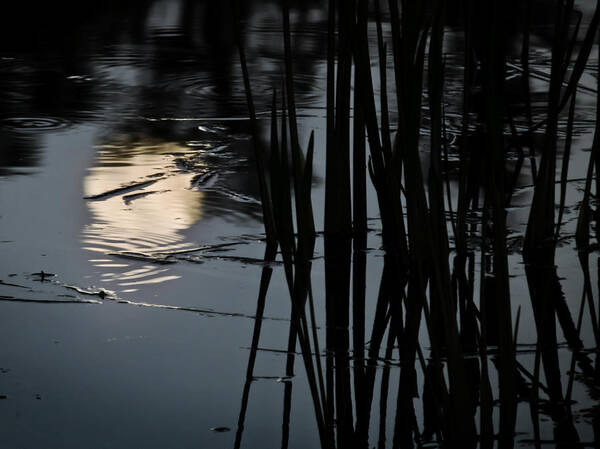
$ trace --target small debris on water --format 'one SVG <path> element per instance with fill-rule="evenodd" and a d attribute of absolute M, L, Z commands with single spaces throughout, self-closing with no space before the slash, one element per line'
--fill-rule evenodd
<path fill-rule="evenodd" d="M 76 286 L 68 285 L 64 285 L 64 287 L 69 289 L 74 290 L 81 294 L 96 296 L 101 297 L 99 298 L 104 299 L 109 296 L 114 296 L 114 293 L 103 289 L 93 289 L 95 288 L 88 289 L 84 289 Z"/>
<path fill-rule="evenodd" d="M 229 432 L 231 429 L 227 427 L 214 427 L 209 430 L 216 432 Z"/>
<path fill-rule="evenodd" d="M 30 274 L 33 276 L 39 276 L 41 281 L 43 282 L 47 277 L 53 277 L 57 275 L 52 273 L 47 273 L 42 270 L 39 272 Z"/>
<path fill-rule="evenodd" d="M 0 395 L 0 400 L 7 399 L 7 396 L 5 395 Z"/>

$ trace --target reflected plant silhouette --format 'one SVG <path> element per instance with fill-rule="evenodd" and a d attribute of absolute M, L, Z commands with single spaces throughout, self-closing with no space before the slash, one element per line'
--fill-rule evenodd
<path fill-rule="evenodd" d="M 517 111 L 507 100 L 510 42 L 504 27 L 514 13 L 515 1 L 460 1 L 459 29 L 463 38 L 462 97 L 445 96 L 447 70 L 457 70 L 445 56 L 446 22 L 455 3 L 448 0 L 418 2 L 389 0 L 386 13 L 391 26 L 391 41 L 384 42 L 380 1 L 329 1 L 328 25 L 325 220 L 322 235 L 325 251 L 325 311 L 314 310 L 311 270 L 316 236 L 311 200 L 311 182 L 315 135 L 311 134 L 305 153 L 300 146 L 295 104 L 289 4 L 282 0 L 285 81 L 279 105 L 273 94 L 270 163 L 260 143 L 241 33 L 236 33 L 255 141 L 267 243 L 265 261 L 275 260 L 279 247 L 292 305 L 286 376 L 293 376 L 296 342 L 300 346 L 322 448 L 356 448 L 380 447 L 421 447 L 429 443 L 445 447 L 508 448 L 523 443 L 536 447 L 549 443 L 568 448 L 592 443 L 580 442 L 571 407 L 575 370 L 590 389 L 597 389 L 598 370 L 598 321 L 590 271 L 591 225 L 599 217 L 592 205 L 592 185 L 600 186 L 598 117 L 583 196 L 580 203 L 575 239 L 584 279 L 581 303 L 574 321 L 562 290 L 554 256 L 561 238 L 578 88 L 593 49 L 600 17 L 600 1 L 585 27 L 573 0 L 554 1 L 551 68 L 543 118 L 535 122 L 532 113 L 530 56 L 532 1 L 523 2 L 518 97 L 523 109 Z M 518 334 L 522 307 L 515 312 L 511 297 L 507 213 L 522 176 L 530 176 L 533 192 L 522 251 L 537 337 L 533 370 L 519 360 Z M 372 323 L 365 312 L 367 248 L 367 172 L 374 187 L 379 209 L 384 260 Z M 260 332 L 260 319 L 256 319 L 235 446 L 240 447 Z M 447 114 L 448 109 L 460 111 L 461 124 L 453 139 L 458 168 L 451 171 Z M 516 440 L 518 403 L 529 403 L 531 438 Z M 564 385 L 559 356 L 558 327 L 572 352 L 568 380 Z M 282 448 L 288 444 L 292 381 L 285 380 Z M 380 93 L 375 90 L 369 28 L 371 13 L 375 23 Z M 264 268 L 256 317 L 261 317 L 272 268 Z M 554 440 L 541 440 L 540 412 L 554 421 Z M 586 349 L 580 332 L 584 318 L 593 327 L 594 347 Z M 392 71 L 398 116 L 390 110 L 386 76 Z M 395 405 L 390 407 L 391 368 L 398 366 Z M 377 436 L 370 434 L 375 397 L 379 397 Z M 324 354 L 316 330 L 317 322 L 325 322 Z M 559 144 L 564 146 L 560 180 L 556 181 Z M 388 69 L 388 44 L 391 48 L 393 71 Z M 516 162 L 508 159 L 510 151 L 516 151 Z M 527 160 L 532 174 L 523 173 Z M 542 145 L 534 143 L 542 131 Z M 393 413 L 393 429 L 386 428 Z M 428 151 L 428 166 L 421 155 Z"/>

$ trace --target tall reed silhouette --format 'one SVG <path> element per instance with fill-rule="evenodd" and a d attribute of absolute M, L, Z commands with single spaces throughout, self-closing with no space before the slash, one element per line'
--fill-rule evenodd
<path fill-rule="evenodd" d="M 581 336 L 582 322 L 590 322 L 597 349 L 599 326 L 589 263 L 592 221 L 600 230 L 600 214 L 594 212 L 592 185 L 600 186 L 599 122 L 598 117 L 575 233 L 584 282 L 577 318 L 573 318 L 557 272 L 555 254 L 565 229 L 565 202 L 580 81 L 587 67 L 600 19 L 600 1 L 585 27 L 573 0 L 559 0 L 547 6 L 553 10 L 552 56 L 544 109 L 534 111 L 530 81 L 533 74 L 530 61 L 532 2 L 430 0 L 422 2 L 388 0 L 386 12 L 377 0 L 328 1 L 326 115 L 324 242 L 325 292 L 325 311 L 315 310 L 311 274 L 316 234 L 312 205 L 312 169 L 315 141 L 312 132 L 307 143 L 301 142 L 295 103 L 294 61 L 288 1 L 282 0 L 284 87 L 274 86 L 270 150 L 261 149 L 240 25 L 235 26 L 255 146 L 267 240 L 265 262 L 273 261 L 279 251 L 292 305 L 285 376 L 294 375 L 295 352 L 300 347 L 322 448 L 370 448 L 376 436 L 378 447 L 415 447 L 433 440 L 444 447 L 514 447 L 519 401 L 530 404 L 531 445 L 541 447 L 539 410 L 554 419 L 554 442 L 561 448 L 580 444 L 570 405 L 576 368 L 589 388 L 596 388 L 600 364 L 593 362 Z M 518 335 L 521 312 L 511 301 L 507 214 L 522 177 L 529 177 L 533 192 L 522 251 L 537 337 L 532 368 L 518 359 Z M 377 200 L 384 261 L 377 298 L 366 296 L 368 201 Z M 255 324 L 235 446 L 240 448 L 271 268 L 263 269 Z M 446 59 L 447 18 L 457 16 L 462 43 L 461 64 Z M 561 369 L 557 323 L 572 353 L 565 392 Z M 285 381 L 282 448 L 288 445 L 292 381 Z M 462 72 L 461 95 L 446 95 L 448 71 Z M 517 72 L 517 109 L 507 98 L 515 86 L 508 68 Z M 397 110 L 391 110 L 387 84 L 390 73 Z M 384 40 L 382 21 L 385 13 L 391 27 L 391 39 Z M 375 412 L 379 414 L 378 435 L 368 435 Z M 447 110 L 457 111 L 460 125 L 450 127 Z M 325 324 L 325 343 L 318 341 L 317 324 Z M 370 319 L 365 311 L 368 301 L 375 301 L 375 313 Z M 564 145 L 559 180 L 556 180 L 560 145 Z M 375 188 L 375 199 L 368 194 L 367 177 Z M 395 408 L 389 409 L 391 391 L 396 391 Z M 387 429 L 388 416 L 395 412 L 392 429 Z M 519 43 L 518 59 L 510 52 Z M 375 32 L 370 33 L 369 18 L 374 22 Z M 399 376 L 389 374 L 397 367 Z"/>

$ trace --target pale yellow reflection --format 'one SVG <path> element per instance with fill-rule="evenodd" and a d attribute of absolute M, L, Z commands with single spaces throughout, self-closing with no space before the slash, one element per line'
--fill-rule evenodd
<path fill-rule="evenodd" d="M 203 212 L 202 208 L 204 193 L 190 189 L 192 179 L 198 173 L 184 171 L 177 165 L 190 160 L 197 169 L 202 168 L 197 158 L 199 150 L 168 142 L 145 142 L 131 145 L 106 145 L 99 148 L 94 166 L 89 169 L 83 184 L 84 196 L 94 198 L 86 200 L 92 219 L 83 232 L 83 248 L 93 251 L 107 254 L 123 251 L 146 253 L 184 249 L 192 245 L 185 242 L 182 232 L 201 219 Z M 162 274 L 166 269 L 149 266 L 135 272 L 109 273 L 108 279 L 115 281 L 145 278 L 124 285 L 130 285 L 161 282 L 177 278 Z M 130 267 L 126 262 L 115 264 L 114 260 L 96 257 L 89 259 L 99 267 Z"/>

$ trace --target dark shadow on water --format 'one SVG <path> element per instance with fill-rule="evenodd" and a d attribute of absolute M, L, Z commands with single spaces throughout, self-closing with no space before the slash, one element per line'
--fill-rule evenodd
<path fill-rule="evenodd" d="M 580 204 L 577 237 L 585 293 L 577 316 L 564 293 L 554 260 L 562 223 L 556 224 L 555 207 L 563 214 L 574 114 L 569 111 L 565 127 L 558 120 L 570 99 L 573 112 L 578 84 L 591 51 L 600 10 L 594 11 L 589 30 L 579 32 L 579 13 L 571 2 L 556 2 L 540 15 L 535 15 L 544 2 L 460 2 L 430 1 L 420 5 L 401 1 L 401 16 L 396 1 L 389 2 L 389 16 L 398 110 L 396 133 L 391 146 L 385 88 L 374 95 L 366 22 L 368 1 L 329 3 L 326 172 L 324 241 L 325 305 L 317 316 L 324 325 L 325 352 L 312 352 L 320 344 L 316 334 L 301 345 L 322 448 L 372 447 L 420 447 L 431 443 L 449 447 L 538 447 L 549 443 L 561 448 L 598 445 L 597 441 L 581 441 L 580 432 L 597 421 L 582 423 L 573 417 L 572 387 L 576 381 L 590 390 L 586 403 L 594 403 L 598 364 L 590 354 L 597 351 L 581 333 L 582 319 L 590 323 L 598 340 L 598 320 L 587 260 L 580 256 L 590 247 L 591 187 L 599 140 L 597 134 L 590 158 L 585 194 Z M 313 221 L 312 211 L 296 196 L 297 228 L 277 219 L 282 203 L 291 202 L 290 184 L 307 169 L 297 167 L 290 173 L 277 176 L 271 190 L 261 192 L 262 204 L 274 206 L 272 238 L 280 244 L 284 259 L 301 263 L 308 256 L 301 241 L 314 237 L 314 229 L 303 225 L 302 220 Z M 365 314 L 366 236 L 363 208 L 362 170 L 367 168 L 377 193 L 384 258 L 379 289 L 372 314 Z M 532 108 L 529 73 L 530 37 L 541 28 L 552 54 L 543 106 Z M 509 216 L 515 192 L 526 180 L 535 186 L 522 249 L 508 250 Z M 463 67 L 446 66 L 444 55 L 445 18 L 461 28 Z M 515 308 L 511 295 L 514 252 L 522 253 L 530 303 Z M 314 314 L 289 267 L 286 273 L 294 315 Z M 452 144 L 459 168 L 450 174 L 446 114 L 449 109 L 463 120 Z M 519 326 L 535 324 L 534 364 L 519 352 Z M 444 97 L 445 72 L 462 68 L 464 79 L 458 98 Z M 286 45 L 286 95 L 293 98 L 290 50 Z M 287 448 L 290 393 L 285 385 L 284 444 Z M 375 399 L 379 394 L 377 435 L 369 435 Z M 385 46 L 379 33 L 379 62 L 387 74 Z M 541 431 L 540 414 L 551 419 L 553 435 Z M 283 113 L 280 121 L 296 127 L 294 105 L 289 104 L 289 121 Z M 509 75 L 509 62 L 520 57 L 520 76 Z M 560 185 L 555 179 L 559 154 L 565 157 Z M 422 119 L 428 121 L 428 143 L 420 144 Z M 527 424 L 516 411 L 528 406 L 531 419 Z M 274 175 L 275 166 L 259 168 L 258 176 Z M 556 206 L 554 189 L 563 186 L 563 199 Z M 271 133 L 271 147 L 285 146 L 275 133 Z M 534 323 L 520 322 L 525 309 L 533 315 Z M 354 115 L 350 121 L 350 98 L 354 89 Z M 283 2 L 283 21 L 288 20 L 288 3 Z M 366 162 L 364 140 L 368 138 L 370 157 Z M 350 159 L 359 166 L 350 178 Z M 292 133 L 292 154 L 300 148 Z M 324 359 L 325 370 L 314 364 L 314 359 Z M 427 147 L 428 157 L 420 158 L 421 145 Z M 284 43 L 290 40 L 289 30 L 284 27 Z M 561 334 L 571 353 L 561 347 Z M 302 272 L 301 285 L 311 282 Z M 565 366 L 570 354 L 571 365 L 565 376 Z M 272 122 L 276 130 L 278 117 L 273 113 Z M 250 77 L 245 81 L 251 99 Z M 236 447 L 240 447 L 241 422 Z"/>

